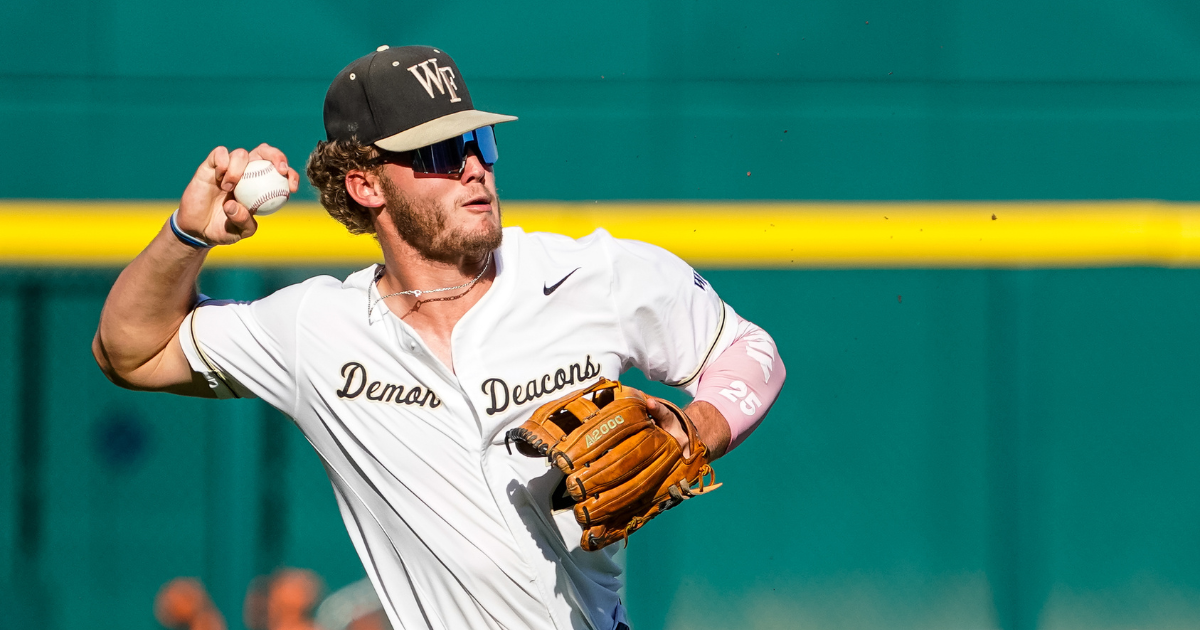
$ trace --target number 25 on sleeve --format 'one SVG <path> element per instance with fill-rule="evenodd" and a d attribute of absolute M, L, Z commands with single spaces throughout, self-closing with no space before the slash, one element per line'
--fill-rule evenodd
<path fill-rule="evenodd" d="M 741 381 L 732 381 L 728 389 L 720 389 L 719 394 L 734 403 L 739 403 L 739 407 L 745 415 L 749 416 L 753 415 L 758 407 L 761 407 L 761 402 L 755 393 L 749 391 L 745 383 Z"/>

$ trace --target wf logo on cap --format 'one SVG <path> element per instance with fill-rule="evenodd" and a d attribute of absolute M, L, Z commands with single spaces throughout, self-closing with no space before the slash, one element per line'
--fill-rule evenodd
<path fill-rule="evenodd" d="M 436 58 L 432 58 L 407 68 L 419 82 L 431 98 L 435 98 L 434 89 L 435 85 L 440 94 L 445 95 L 448 91 L 451 98 L 450 103 L 462 101 L 457 95 L 457 86 L 454 81 L 455 77 L 452 67 L 438 67 Z M 422 72 L 418 72 L 417 68 L 421 68 Z"/>

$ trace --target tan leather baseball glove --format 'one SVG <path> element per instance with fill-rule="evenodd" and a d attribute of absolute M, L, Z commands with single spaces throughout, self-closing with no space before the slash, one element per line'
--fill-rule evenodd
<path fill-rule="evenodd" d="M 566 475 L 565 485 L 573 502 L 574 515 L 584 529 L 580 546 L 592 552 L 627 537 L 657 515 L 687 499 L 716 489 L 715 475 L 707 460 L 708 452 L 689 416 L 672 403 L 659 398 L 653 399 L 676 415 L 688 436 L 687 455 L 676 439 L 653 420 L 647 407 L 647 395 L 636 389 L 602 378 L 596 384 L 539 407 L 527 421 L 506 433 L 506 444 L 513 443 L 521 454 L 531 457 L 546 457 Z"/>

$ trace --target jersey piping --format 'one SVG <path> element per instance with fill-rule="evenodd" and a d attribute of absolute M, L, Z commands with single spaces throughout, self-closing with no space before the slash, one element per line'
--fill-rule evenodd
<path fill-rule="evenodd" d="M 211 360 L 201 347 L 198 341 L 195 328 L 195 323 L 199 308 L 212 299 L 203 299 L 193 307 L 191 316 L 190 325 L 192 343 L 196 350 L 198 355 L 208 368 L 235 398 L 243 398 L 226 378 L 226 376 Z"/>
<path fill-rule="evenodd" d="M 704 357 L 699 364 L 686 378 L 676 381 L 664 381 L 664 384 L 674 387 L 683 387 L 689 384 L 697 378 L 707 364 L 722 335 L 726 319 L 726 308 L 724 302 L 721 300 L 720 316 L 717 329 L 712 341 L 709 346 Z"/>

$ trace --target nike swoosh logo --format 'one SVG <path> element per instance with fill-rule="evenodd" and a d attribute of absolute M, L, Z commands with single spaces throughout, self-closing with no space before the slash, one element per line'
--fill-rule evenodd
<path fill-rule="evenodd" d="M 556 290 L 572 275 L 581 268 L 576 268 L 556 283 L 552 285 L 548 286 L 544 285 L 543 292 L 544 290 L 544 295 L 549 296 Z"/>

